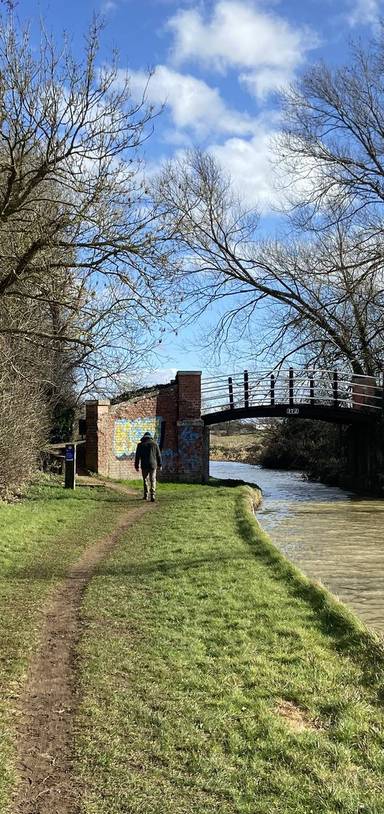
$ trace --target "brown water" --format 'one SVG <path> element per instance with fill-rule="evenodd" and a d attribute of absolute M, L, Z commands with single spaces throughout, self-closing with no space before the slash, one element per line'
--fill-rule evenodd
<path fill-rule="evenodd" d="M 268 470 L 246 464 L 227 462 L 211 462 L 210 473 L 216 477 L 241 479 L 258 484 L 263 492 L 263 503 L 257 514 L 260 523 L 280 549 L 309 576 L 319 580 L 345 603 L 350 605 L 366 624 L 380 634 L 384 634 L 384 500 L 373 500 L 360 498 L 340 489 L 306 481 L 299 473 Z"/>

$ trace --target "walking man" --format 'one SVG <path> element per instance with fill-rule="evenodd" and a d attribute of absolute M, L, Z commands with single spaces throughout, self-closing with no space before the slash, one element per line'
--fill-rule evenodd
<path fill-rule="evenodd" d="M 162 464 L 161 455 L 158 445 L 149 432 L 146 432 L 137 446 L 135 460 L 135 468 L 138 472 L 140 464 L 143 478 L 144 494 L 143 499 L 147 500 L 150 494 L 150 500 L 154 503 L 156 495 L 156 478 L 157 468 L 161 469 Z"/>

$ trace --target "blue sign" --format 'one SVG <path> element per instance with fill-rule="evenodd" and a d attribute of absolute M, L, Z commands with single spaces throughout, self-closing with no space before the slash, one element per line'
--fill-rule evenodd
<path fill-rule="evenodd" d="M 68 461 L 74 461 L 74 447 L 72 446 L 68 447 L 67 445 L 65 453 L 65 460 Z"/>

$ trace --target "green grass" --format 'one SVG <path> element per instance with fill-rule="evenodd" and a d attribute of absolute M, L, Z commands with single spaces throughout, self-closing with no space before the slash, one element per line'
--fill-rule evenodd
<path fill-rule="evenodd" d="M 1 692 L 0 713 L 0 811 L 4 811 L 9 795 L 9 788 L 14 780 L 12 746 L 13 712 L 29 658 L 32 654 L 38 640 L 42 608 L 49 592 L 57 581 L 64 577 L 70 564 L 80 557 L 85 548 L 113 528 L 120 513 L 127 508 L 127 499 L 106 490 L 79 488 L 74 492 L 64 490 L 58 481 L 47 479 L 30 489 L 25 499 L 15 504 L 0 503 L 0 684 Z"/>
<path fill-rule="evenodd" d="M 81 685 L 83 700 L 77 723 L 78 770 L 85 784 L 84 814 L 304 814 L 383 814 L 384 806 L 383 655 L 379 645 L 349 611 L 335 601 L 326 591 L 313 585 L 282 558 L 249 514 L 249 490 L 160 484 L 160 505 L 145 516 L 94 578 L 87 592 L 83 614 L 87 622 L 87 636 L 81 643 Z M 279 710 L 294 709 L 303 722 L 304 730 L 298 733 Z"/>

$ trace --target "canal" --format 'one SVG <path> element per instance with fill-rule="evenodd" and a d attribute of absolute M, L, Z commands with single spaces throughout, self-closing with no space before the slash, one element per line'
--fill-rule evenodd
<path fill-rule="evenodd" d="M 260 523 L 283 553 L 310 577 L 320 580 L 330 591 L 347 604 L 375 631 L 384 636 L 384 500 L 365 499 L 337 488 L 309 482 L 296 472 L 276 471 L 241 463 L 211 461 L 210 466 L 210 475 L 220 478 L 234 478 L 258 484 L 263 492 L 263 502 L 257 514 Z"/>

